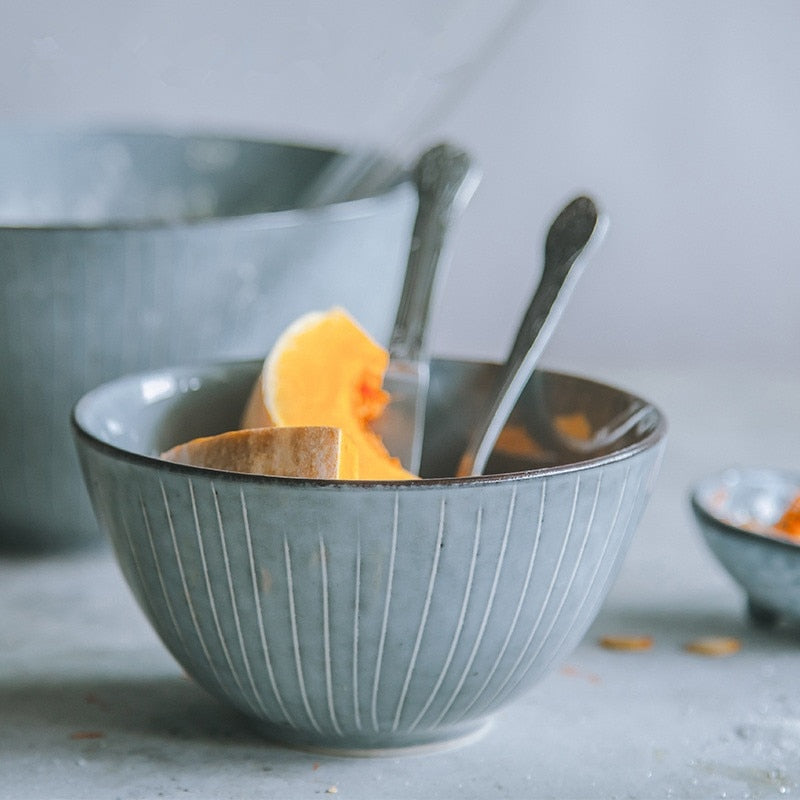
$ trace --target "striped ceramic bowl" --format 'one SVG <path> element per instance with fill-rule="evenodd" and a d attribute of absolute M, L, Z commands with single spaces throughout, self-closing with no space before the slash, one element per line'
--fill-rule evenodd
<path fill-rule="evenodd" d="M 528 688 L 570 652 L 590 625 L 616 573 L 653 484 L 666 427 L 658 409 L 624 392 L 576 377 L 540 371 L 527 387 L 484 478 L 450 479 L 494 368 L 484 364 L 436 361 L 434 365 L 423 474 L 432 476 L 416 482 L 327 482 L 235 474 L 166 463 L 154 455 L 183 440 L 232 428 L 261 364 L 240 362 L 151 372 L 118 379 L 85 395 L 74 409 L 73 424 L 85 477 L 99 522 L 111 537 L 122 570 L 142 608 L 175 658 L 202 686 L 255 719 L 269 738 L 299 746 L 344 752 L 368 752 L 449 744 L 478 734 L 496 710 Z M 602 436 L 611 421 L 615 436 Z"/>

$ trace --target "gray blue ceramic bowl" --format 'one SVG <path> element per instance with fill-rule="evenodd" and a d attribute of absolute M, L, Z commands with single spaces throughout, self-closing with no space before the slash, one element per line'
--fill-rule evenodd
<path fill-rule="evenodd" d="M 0 128 L 0 370 L 4 380 L 0 405 L 0 546 L 35 548 L 72 545 L 97 539 L 97 529 L 83 490 L 69 431 L 69 409 L 84 392 L 108 379 L 130 372 L 198 358 L 254 357 L 262 353 L 291 321 L 308 309 L 343 304 L 381 341 L 386 341 L 399 294 L 416 205 L 416 195 L 392 162 L 364 153 L 339 153 L 312 146 L 266 141 L 150 133 L 66 131 L 5 127 Z M 348 188 L 338 183 L 349 164 L 359 167 L 364 161 L 372 166 L 371 180 Z"/>
<path fill-rule="evenodd" d="M 455 479 L 452 475 L 495 367 L 486 364 L 434 361 L 423 474 L 434 476 L 415 482 L 329 482 L 245 475 L 181 466 L 160 460 L 156 454 L 181 441 L 234 428 L 261 363 L 230 363 L 156 371 L 117 380 L 86 394 L 75 407 L 73 423 L 85 478 L 101 526 L 109 533 L 123 572 L 140 605 L 175 658 L 203 687 L 256 720 L 268 738 L 299 746 L 350 753 L 449 744 L 478 734 L 495 712 L 557 665 L 583 637 L 611 585 L 654 483 L 664 439 L 665 421 L 656 408 L 615 442 L 576 458 L 553 433 L 560 415 L 580 413 L 597 429 L 628 409 L 641 411 L 642 401 L 616 389 L 584 379 L 547 372 L 536 373 L 511 418 L 536 442 L 535 457 L 493 455 L 486 477 Z"/>
<path fill-rule="evenodd" d="M 800 621 L 800 542 L 769 530 L 800 491 L 800 474 L 770 468 L 730 468 L 701 480 L 691 493 L 691 503 L 702 534 L 710 549 L 746 594 L 748 610 L 754 621 L 763 624 L 772 624 L 782 618 Z"/>

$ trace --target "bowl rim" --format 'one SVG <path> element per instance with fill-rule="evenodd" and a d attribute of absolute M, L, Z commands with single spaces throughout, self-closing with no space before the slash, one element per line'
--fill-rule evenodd
<path fill-rule="evenodd" d="M 73 232 L 87 234 L 129 231 L 133 232 L 182 231 L 226 227 L 261 227 L 268 219 L 270 228 L 285 228 L 302 225 L 312 220 L 316 222 L 341 221 L 366 217 L 373 213 L 375 206 L 387 203 L 398 193 L 409 189 L 408 169 L 389 154 L 364 146 L 344 150 L 334 146 L 298 138 L 229 132 L 218 132 L 212 129 L 189 130 L 169 127 L 160 128 L 141 126 L 67 124 L 48 126 L 36 124 L 7 122 L 0 125 L 0 137 L 11 135 L 41 135 L 71 137 L 129 137 L 147 139 L 171 139 L 177 141 L 205 143 L 272 145 L 289 149 L 308 150 L 336 155 L 363 155 L 371 157 L 392 172 L 393 178 L 384 182 L 379 189 L 359 197 L 313 206 L 236 214 L 210 215 L 164 219 L 156 217 L 133 220 L 115 218 L 105 221 L 72 222 L 68 221 L 4 223 L 0 217 L 0 232 Z"/>
<path fill-rule="evenodd" d="M 725 475 L 749 476 L 760 472 L 781 477 L 797 485 L 800 492 L 800 473 L 788 469 L 753 466 L 749 467 L 731 466 L 713 473 L 695 482 L 690 492 L 690 505 L 698 518 L 719 533 L 746 541 L 764 543 L 765 546 L 771 546 L 794 551 L 800 550 L 800 539 L 796 540 L 777 532 L 771 533 L 767 530 L 748 529 L 728 521 L 713 513 L 700 498 L 700 494 L 710 486 L 722 487 L 725 483 Z"/>
<path fill-rule="evenodd" d="M 208 361 L 177 366 L 156 368 L 124 375 L 103 383 L 87 392 L 74 403 L 70 415 L 70 423 L 75 439 L 118 459 L 145 467 L 229 482 L 262 485 L 302 485 L 337 488 L 381 486 L 414 491 L 445 486 L 471 486 L 568 474 L 622 461 L 658 446 L 667 436 L 667 419 L 659 407 L 645 400 L 655 413 L 656 424 L 640 441 L 606 454 L 583 459 L 567 464 L 476 476 L 423 478 L 412 480 L 387 479 L 383 480 L 318 479 L 242 473 L 175 463 L 152 455 L 137 453 L 107 442 L 96 435 L 79 421 L 80 408 L 88 404 L 96 397 L 122 382 L 140 380 L 146 376 L 173 374 L 180 370 L 205 371 L 249 367 L 258 368 L 264 359 L 233 359 Z M 607 383 L 571 373 L 544 369 L 539 372 L 582 380 L 609 388 L 634 397 L 631 393 Z M 479 364 L 485 362 L 462 359 L 442 359 L 449 362 Z"/>

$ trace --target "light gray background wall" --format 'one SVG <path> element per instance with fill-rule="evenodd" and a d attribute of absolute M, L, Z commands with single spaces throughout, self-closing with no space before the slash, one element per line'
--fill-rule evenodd
<path fill-rule="evenodd" d="M 659 3 L 618 0 L 404 0 L 390 3 L 371 0 L 107 1 L 0 0 L 0 118 L 114 122 L 294 136 L 336 144 L 369 141 L 409 158 L 422 146 L 444 135 L 470 148 L 482 166 L 484 179 L 462 223 L 433 331 L 433 348 L 440 354 L 502 358 L 536 280 L 542 240 L 549 218 L 572 193 L 588 189 L 600 199 L 613 221 L 605 245 L 588 269 L 545 356 L 548 364 L 602 374 L 619 366 L 708 362 L 750 368 L 765 364 L 797 370 L 800 341 L 800 4 L 794 0 L 681 0 Z"/>

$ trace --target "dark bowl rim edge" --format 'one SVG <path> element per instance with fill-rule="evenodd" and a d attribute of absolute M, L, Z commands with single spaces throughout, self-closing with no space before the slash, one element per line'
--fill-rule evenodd
<path fill-rule="evenodd" d="M 236 483 L 302 485 L 333 488 L 378 486 L 393 487 L 398 489 L 410 487 L 431 488 L 446 486 L 467 486 L 498 483 L 572 473 L 623 461 L 661 445 L 667 436 L 667 419 L 659 407 L 630 392 L 607 383 L 580 375 L 547 369 L 540 372 L 582 380 L 609 388 L 644 402 L 655 411 L 657 423 L 642 440 L 613 452 L 563 465 L 477 476 L 425 478 L 414 480 L 344 480 L 296 478 L 233 472 L 173 463 L 155 456 L 136 453 L 107 443 L 86 429 L 77 419 L 77 409 L 87 396 L 117 382 L 141 375 L 155 374 L 193 367 L 205 369 L 251 365 L 257 367 L 261 359 L 238 359 L 213 361 L 178 367 L 161 367 L 111 379 L 90 390 L 75 402 L 70 413 L 70 422 L 74 438 L 108 455 L 145 467 L 156 468 L 189 476 L 193 475 Z M 466 363 L 484 363 L 459 359 L 443 359 L 447 361 L 462 361 Z"/>

